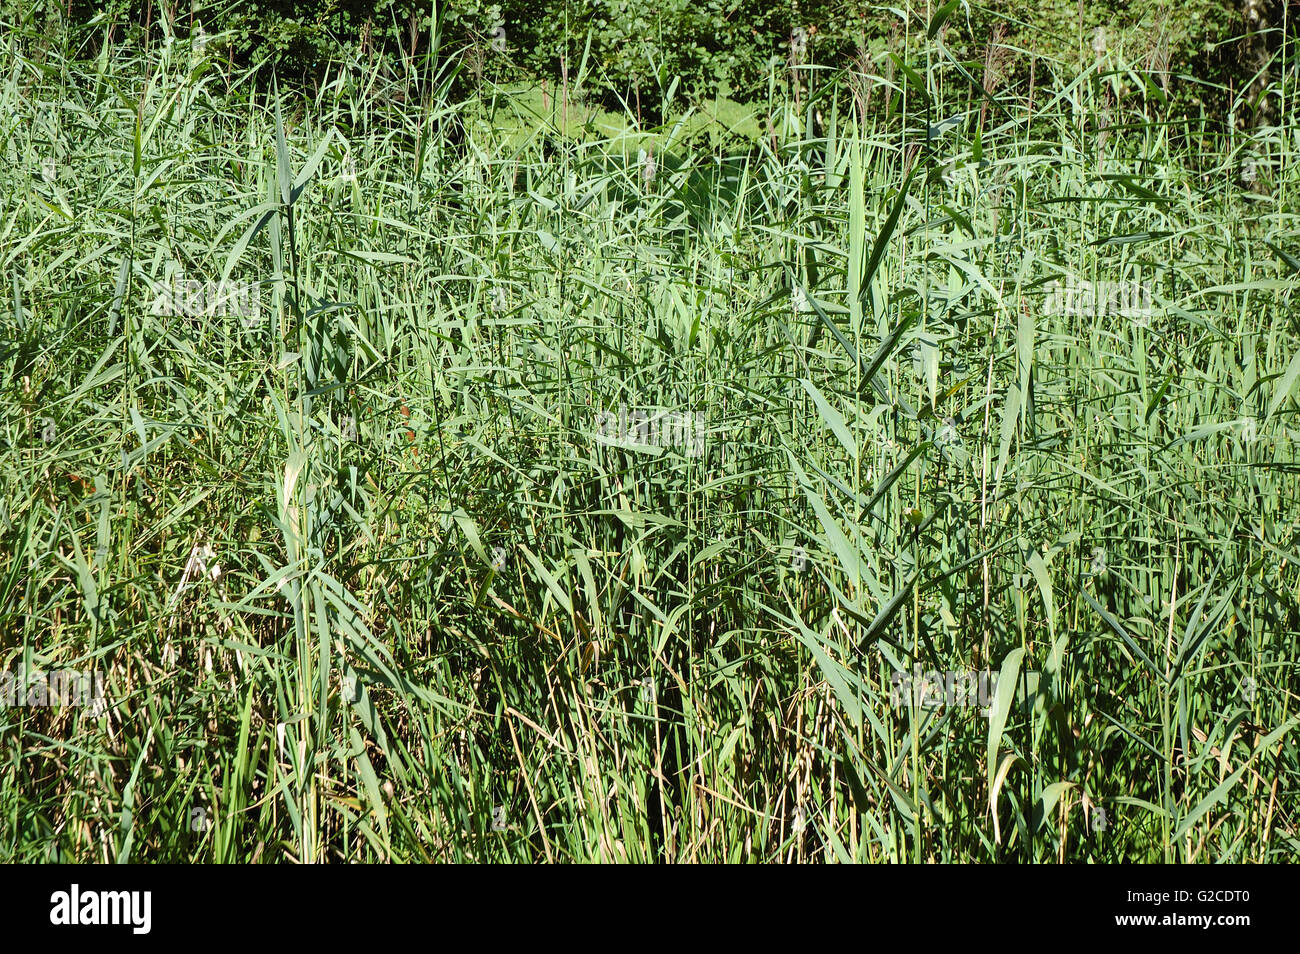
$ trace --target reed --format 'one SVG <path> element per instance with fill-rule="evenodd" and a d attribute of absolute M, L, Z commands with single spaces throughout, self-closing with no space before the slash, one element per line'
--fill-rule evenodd
<path fill-rule="evenodd" d="M 0 859 L 8 861 L 1282 861 L 1296 856 L 1300 500 L 1297 496 L 1297 117 L 1242 138 L 1201 116 L 1170 116 L 1144 64 L 1111 54 L 1079 72 L 1039 58 L 1035 90 L 973 81 L 930 22 L 920 59 L 864 60 L 815 84 L 783 84 L 775 64 L 771 101 L 752 105 L 759 135 L 734 148 L 668 127 L 561 128 L 554 110 L 496 126 L 448 95 L 451 61 L 340 65 L 313 96 L 258 86 L 180 37 L 145 51 L 106 42 L 97 61 L 18 29 L 0 32 L 5 311 L 0 347 L 0 662 L 6 670 L 102 672 L 104 705 L 0 708 Z M 155 308 L 158 293 L 192 280 L 257 298 L 258 321 L 234 309 Z M 623 408 L 663 415 L 679 427 L 666 440 L 602 440 L 598 430 Z M 1269 188 L 1243 192 L 1235 171 L 1247 146 Z M 992 685 L 979 704 L 953 704 L 949 688 Z M 1294 67 L 1276 71 L 1286 113 L 1294 112 Z M 1138 295 L 1056 295 L 1060 288 L 1143 289 Z"/>

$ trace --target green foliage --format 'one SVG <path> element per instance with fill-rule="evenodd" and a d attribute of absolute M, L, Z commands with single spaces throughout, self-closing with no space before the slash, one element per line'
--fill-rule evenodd
<path fill-rule="evenodd" d="M 6 223 L 0 365 L 0 667 L 103 672 L 104 707 L 0 707 L 0 861 L 461 861 L 1280 862 L 1295 858 L 1300 614 L 1300 346 L 1295 62 L 1270 81 L 1287 113 L 1249 138 L 1201 115 L 1174 116 L 1145 59 L 1037 57 L 1038 83 L 976 89 L 950 34 L 921 22 L 880 38 L 880 72 L 835 85 L 772 66 L 762 100 L 683 104 L 660 126 L 481 68 L 470 99 L 441 72 L 413 97 L 407 59 L 341 53 L 314 90 L 257 87 L 253 69 L 177 30 L 170 42 L 113 35 L 86 55 L 85 35 L 26 23 L 0 34 L 0 218 Z M 987 708 L 890 699 L 899 675 L 1000 672 Z M 256 314 L 179 307 L 166 291 L 185 281 L 259 288 Z M 1236 181 L 1247 148 L 1266 187 L 1252 193 Z M 1150 289 L 1118 310 L 1109 287 Z"/>
<path fill-rule="evenodd" d="M 229 33 L 232 61 L 273 65 L 283 81 L 320 79 L 333 63 L 376 56 L 405 57 L 429 51 L 436 34 L 443 55 L 466 58 L 466 78 L 562 82 L 618 112 L 627 104 L 661 120 L 681 104 L 719 96 L 750 103 L 767 97 L 775 66 L 801 67 L 797 82 L 814 85 L 825 71 L 880 70 L 889 50 L 909 58 L 924 44 L 933 8 L 896 8 L 848 3 L 843 0 L 597 0 L 465 0 L 441 5 L 402 0 L 317 0 L 308 4 L 279 0 L 155 7 L 144 0 L 111 0 L 107 3 L 10 3 L 11 17 L 62 24 L 65 9 L 72 24 L 117 24 L 118 38 L 141 40 L 146 22 L 156 33 L 164 20 L 183 34 L 201 19 L 209 32 Z M 949 4 L 942 34 L 951 53 L 983 81 L 985 67 L 993 64 L 996 84 L 1026 83 L 1035 57 L 1044 68 L 1072 71 L 1096 59 L 1097 30 L 1103 30 L 1108 53 L 1166 76 L 1186 73 L 1221 88 L 1250 77 L 1238 44 L 1227 42 L 1242 32 L 1241 14 L 1226 0 L 1076 3 L 1072 0 L 1050 0 L 1030 6 L 999 0 L 988 6 Z M 1178 110 L 1221 109 L 1225 101 L 1203 102 L 1204 87 L 1174 86 Z"/>

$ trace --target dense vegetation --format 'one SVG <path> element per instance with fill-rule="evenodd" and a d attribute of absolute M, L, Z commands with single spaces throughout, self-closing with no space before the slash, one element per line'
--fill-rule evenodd
<path fill-rule="evenodd" d="M 1020 22 L 979 35 L 956 4 L 905 12 L 844 62 L 756 59 L 736 41 L 735 96 L 665 95 L 710 58 L 668 64 L 650 110 L 613 81 L 583 81 L 639 69 L 612 61 L 619 34 L 594 38 L 600 69 L 575 54 L 559 82 L 539 52 L 588 39 L 552 20 L 518 71 L 498 76 L 470 46 L 426 40 L 412 55 L 376 55 L 340 44 L 304 87 L 282 85 L 228 33 L 193 31 L 164 16 L 136 36 L 110 17 L 83 31 L 43 8 L 14 15 L 1 36 L 3 308 L 0 320 L 0 669 L 102 671 L 103 704 L 0 708 L 0 860 L 1285 861 L 1297 852 L 1300 355 L 1296 68 L 1279 41 L 1258 98 L 1245 80 L 1195 73 L 1081 21 L 1061 14 L 1059 47 L 1008 45 Z M 999 672 L 986 709 L 897 694 L 901 674 Z M 256 290 L 256 309 L 196 308 L 187 283 Z M 609 423 L 640 412 L 674 424 L 611 441 Z"/>
<path fill-rule="evenodd" d="M 952 9 L 945 25 L 947 47 L 962 60 L 981 60 L 991 38 L 1011 53 L 1032 51 L 1071 69 L 1088 57 L 1096 29 L 1107 31 L 1111 45 L 1124 47 L 1128 59 L 1158 72 L 1172 68 L 1222 85 L 1251 72 L 1241 54 L 1242 12 L 1233 0 L 1106 0 L 1085 4 L 1072 0 L 1048 0 L 1030 5 L 1002 0 L 916 7 L 910 20 L 893 7 L 832 0 L 468 0 L 447 4 L 402 0 L 248 0 L 169 5 L 151 0 L 25 0 L 8 2 L 10 17 L 49 34 L 69 23 L 105 26 L 109 38 L 143 44 L 171 32 L 186 35 L 200 25 L 227 34 L 221 55 L 233 65 L 273 65 L 282 79 L 320 80 L 350 57 L 414 57 L 439 46 L 470 54 L 471 73 L 498 83 L 528 78 L 560 82 L 584 73 L 586 93 L 609 105 L 640 100 L 643 107 L 670 111 L 676 100 L 725 95 L 744 101 L 765 98 L 774 63 L 809 67 L 803 81 L 892 49 L 910 58 L 923 48 L 927 21 L 942 7 Z M 1268 27 L 1282 25 L 1282 3 L 1242 0 L 1263 10 Z M 1011 79 L 1029 69 L 1029 57 L 1001 54 Z"/>

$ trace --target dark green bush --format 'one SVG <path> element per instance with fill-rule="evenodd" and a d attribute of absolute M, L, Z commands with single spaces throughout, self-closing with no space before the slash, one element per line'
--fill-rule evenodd
<path fill-rule="evenodd" d="M 847 69 L 876 71 L 887 49 L 910 61 L 920 56 L 932 5 L 912 9 L 907 23 L 900 8 L 827 0 L 460 0 L 437 8 L 441 55 L 463 58 L 462 84 L 468 88 L 484 80 L 541 79 L 617 109 L 626 104 L 651 118 L 667 116 L 675 100 L 723 96 L 742 101 L 765 100 L 772 82 L 808 84 Z M 1176 80 L 1183 73 L 1225 88 L 1243 86 L 1251 74 L 1242 45 L 1224 42 L 1244 30 L 1241 12 L 1231 0 L 1148 0 L 1144 2 L 1048 0 L 1029 6 L 1010 0 L 992 0 L 987 6 L 956 4 L 944 26 L 944 42 L 976 82 L 994 86 L 1023 83 L 1055 63 L 1068 70 L 1095 59 L 1099 29 L 1107 46 L 1148 65 L 1155 82 L 1172 91 L 1177 110 L 1222 112 L 1227 93 L 1208 105 L 1205 88 Z M 153 0 L 78 0 L 66 6 L 53 0 L 5 4 L 6 18 L 56 19 L 112 30 L 113 39 L 138 39 L 162 33 L 164 21 L 182 35 L 201 19 L 207 32 L 230 32 L 229 58 L 238 63 L 261 62 L 285 82 L 313 79 L 333 60 L 384 57 L 395 63 L 427 53 L 434 35 L 435 5 L 411 0 L 251 0 L 235 3 L 158 4 Z M 787 64 L 814 67 L 792 73 Z"/>

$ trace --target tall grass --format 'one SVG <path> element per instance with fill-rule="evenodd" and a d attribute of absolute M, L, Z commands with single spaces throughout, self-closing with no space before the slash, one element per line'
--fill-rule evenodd
<path fill-rule="evenodd" d="M 571 128 L 562 109 L 484 122 L 494 104 L 450 101 L 451 59 L 396 67 L 342 63 L 313 96 L 263 90 L 181 37 L 145 52 L 105 43 L 97 61 L 17 31 L 4 34 L 1 244 L 4 255 L 0 664 L 103 671 L 104 706 L 0 710 L 0 859 L 26 861 L 1281 861 L 1296 854 L 1300 502 L 1297 498 L 1298 271 L 1293 68 L 1285 63 L 1283 125 L 1243 140 L 1204 117 L 1170 117 L 1160 85 L 1114 53 L 1081 72 L 1039 60 L 1035 91 L 986 92 L 933 29 L 922 61 L 830 82 L 753 107 L 763 136 L 730 152 L 669 127 Z M 256 284 L 266 321 L 173 315 L 153 305 L 177 277 Z M 918 664 L 922 671 L 1000 671 L 989 709 L 890 702 L 891 687 Z M 701 454 L 681 441 L 600 441 L 600 413 L 622 408 L 706 422 Z M 1051 282 L 1150 286 L 1149 316 L 1050 307 Z M 1236 170 L 1249 147 L 1269 188 L 1243 193 Z"/>

